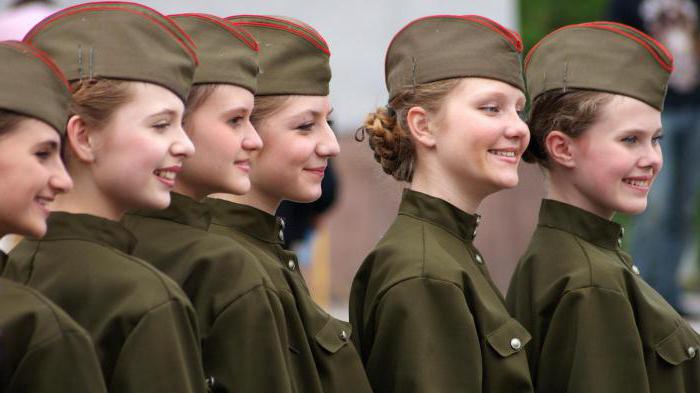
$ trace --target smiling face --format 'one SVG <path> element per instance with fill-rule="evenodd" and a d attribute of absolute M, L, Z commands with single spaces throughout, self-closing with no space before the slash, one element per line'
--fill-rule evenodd
<path fill-rule="evenodd" d="M 183 161 L 194 153 L 194 148 L 181 126 L 184 104 L 173 92 L 154 84 L 137 82 L 130 82 L 130 100 L 115 110 L 107 123 L 100 129 L 90 133 L 90 142 L 92 159 L 88 167 L 96 189 L 115 211 L 144 208 L 161 209 L 166 208 L 170 202 L 170 192 L 175 183 L 175 178 L 182 168 Z"/>
<path fill-rule="evenodd" d="M 328 117 L 332 111 L 328 97 L 324 96 L 290 96 L 278 109 L 255 124 L 264 146 L 253 162 L 251 174 L 252 191 L 257 195 L 275 204 L 283 200 L 290 200 L 300 202 L 311 202 L 321 197 L 321 183 L 329 158 L 336 156 L 339 152 L 339 146 L 335 136 L 328 123 Z"/>
<path fill-rule="evenodd" d="M 603 217 L 610 217 L 616 212 L 620 212 L 633 214 L 642 212 L 646 208 L 648 192 L 663 163 L 661 149 L 659 142 L 661 138 L 661 116 L 660 111 L 639 100 L 624 96 L 616 96 L 603 107 L 596 122 L 579 137 L 572 140 L 572 167 L 568 178 L 575 190 L 579 194 L 580 206 Z"/>
<path fill-rule="evenodd" d="M 65 169 L 60 156 L 60 138 L 57 132 L 46 123 L 26 117 L 11 129 L 0 134 L 0 196 L 0 235 L 12 233 L 36 237 L 42 237 L 46 231 L 46 222 L 49 212 L 48 204 L 59 194 L 64 193 L 71 189 L 72 182 Z"/>
<path fill-rule="evenodd" d="M 451 184 L 459 184 L 461 189 L 466 189 L 483 197 L 498 190 L 515 187 L 518 183 L 518 168 L 521 156 L 527 146 L 529 139 L 529 132 L 527 126 L 521 119 L 519 113 L 525 106 L 525 97 L 520 90 L 508 84 L 496 80 L 476 78 L 466 78 L 446 97 L 443 105 L 436 118 L 435 149 L 439 170 Z"/>

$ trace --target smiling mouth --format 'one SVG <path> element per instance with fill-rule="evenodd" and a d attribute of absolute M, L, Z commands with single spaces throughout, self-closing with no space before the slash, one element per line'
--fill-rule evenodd
<path fill-rule="evenodd" d="M 516 157 L 516 153 L 514 151 L 498 150 L 493 149 L 489 149 L 488 152 L 495 155 L 505 157 L 511 158 L 515 158 Z"/>
<path fill-rule="evenodd" d="M 166 180 L 173 181 L 175 180 L 177 173 L 173 171 L 167 170 L 155 170 L 153 173 L 157 176 Z"/>
<path fill-rule="evenodd" d="M 645 180 L 633 179 L 623 179 L 623 182 L 630 185 L 637 187 L 641 187 L 645 188 L 649 187 L 651 183 L 650 179 Z"/>

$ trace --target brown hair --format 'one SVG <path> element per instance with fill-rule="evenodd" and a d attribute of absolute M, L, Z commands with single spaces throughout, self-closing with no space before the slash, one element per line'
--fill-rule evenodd
<path fill-rule="evenodd" d="M 601 108 L 612 99 L 613 95 L 604 92 L 585 90 L 558 89 L 546 92 L 536 97 L 532 104 L 528 121 L 531 137 L 530 141 L 523 158 L 526 162 L 537 163 L 545 167 L 549 166 L 548 155 L 545 145 L 546 138 L 551 131 L 558 130 L 575 139 L 588 129 L 598 118 Z"/>
<path fill-rule="evenodd" d="M 357 130 L 355 138 L 361 142 L 366 134 L 369 136 L 368 141 L 370 147 L 373 151 L 375 160 L 381 165 L 384 172 L 392 176 L 399 181 L 412 181 L 415 164 L 415 149 L 407 122 L 407 113 L 413 107 L 421 107 L 431 113 L 438 113 L 447 95 L 461 82 L 463 78 L 454 78 L 418 85 L 408 90 L 398 93 L 387 106 L 378 108 L 375 112 L 368 114 L 363 125 Z"/>
<path fill-rule="evenodd" d="M 0 109 L 0 136 L 4 134 L 14 130 L 23 120 L 27 119 L 27 117 L 18 113 L 8 110 Z"/>
<path fill-rule="evenodd" d="M 219 85 L 217 84 L 196 84 L 198 85 L 193 85 L 189 92 L 185 106 L 185 112 L 183 118 L 183 122 L 186 122 L 189 116 L 199 108 L 215 91 Z"/>
<path fill-rule="evenodd" d="M 255 96 L 254 103 L 254 107 L 250 119 L 256 129 L 261 123 L 266 118 L 277 112 L 292 96 L 286 95 L 272 95 L 268 96 Z"/>
<path fill-rule="evenodd" d="M 73 101 L 70 109 L 71 115 L 77 115 L 81 117 L 88 127 L 103 128 L 109 121 L 114 112 L 122 105 L 126 103 L 131 99 L 130 82 L 110 79 L 93 79 L 76 81 L 72 83 L 73 95 Z"/>

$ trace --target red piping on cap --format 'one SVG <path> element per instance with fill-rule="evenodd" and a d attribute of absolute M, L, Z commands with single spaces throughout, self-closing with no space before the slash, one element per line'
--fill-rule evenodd
<path fill-rule="evenodd" d="M 97 6 L 95 7 L 86 7 L 74 11 L 64 12 L 60 11 L 59 15 L 53 15 L 48 17 L 42 21 L 24 37 L 24 41 L 30 43 L 36 34 L 38 34 L 41 29 L 47 27 L 51 24 L 65 17 L 85 11 L 98 11 L 102 10 L 126 12 L 144 17 L 164 30 L 176 39 L 176 40 L 180 45 L 188 53 L 197 66 L 199 64 L 199 60 L 193 48 L 188 45 L 184 40 L 168 28 L 162 23 L 156 19 L 144 13 L 129 9 L 123 8 L 103 6 Z M 166 20 L 176 26 L 178 26 L 171 20 L 166 18 Z M 191 38 L 183 32 L 188 39 L 191 40 Z"/>
<path fill-rule="evenodd" d="M 327 42 L 320 33 L 309 27 L 281 18 L 271 16 L 261 15 L 246 14 L 242 15 L 235 15 L 228 18 L 244 18 L 246 17 L 262 19 L 283 23 L 290 24 L 297 27 L 302 30 L 321 41 L 325 45 L 328 50 L 329 46 Z M 234 22 L 237 23 L 244 23 L 242 22 Z"/>
<path fill-rule="evenodd" d="M 29 51 L 36 58 L 43 62 L 57 78 L 62 84 L 64 84 L 68 91 L 72 93 L 72 89 L 68 81 L 63 73 L 60 69 L 50 58 L 46 53 L 34 47 L 29 44 L 18 41 L 6 41 L 0 44 L 1 45 L 11 47 L 18 50 L 25 51 Z"/>
<path fill-rule="evenodd" d="M 309 42 L 317 48 L 326 54 L 330 56 L 330 51 L 326 48 L 319 44 L 314 39 L 304 32 L 299 31 L 282 25 L 270 23 L 257 22 L 239 21 L 231 21 L 234 23 L 243 27 L 248 26 L 268 27 L 286 31 L 296 35 L 303 38 Z"/>
<path fill-rule="evenodd" d="M 248 47 L 257 52 L 259 51 L 259 46 L 256 40 L 248 33 L 237 27 L 231 23 L 230 24 L 222 23 L 221 20 L 210 15 L 199 13 L 183 13 L 181 14 L 168 15 L 169 18 L 182 17 L 192 17 L 197 18 L 211 22 L 225 29 L 237 38 L 245 43 Z"/>

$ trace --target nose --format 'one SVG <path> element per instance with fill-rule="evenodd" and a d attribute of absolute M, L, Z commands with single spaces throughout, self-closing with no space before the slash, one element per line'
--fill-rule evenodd
<path fill-rule="evenodd" d="M 194 145 L 187 135 L 182 126 L 180 124 L 175 131 L 175 134 L 173 142 L 171 145 L 170 151 L 173 156 L 181 157 L 185 159 L 193 155 L 195 151 Z"/>
<path fill-rule="evenodd" d="M 663 167 L 663 156 L 660 145 L 656 144 L 650 144 L 645 147 L 642 155 L 639 160 L 638 165 L 643 168 L 651 168 L 654 174 L 658 173 Z"/>
<path fill-rule="evenodd" d="M 527 124 L 521 117 L 517 112 L 514 112 L 510 119 L 510 123 L 506 129 L 505 136 L 510 139 L 518 139 L 522 141 L 523 146 L 527 146 L 529 142 L 530 137 L 530 133 L 529 128 Z"/>
<path fill-rule="evenodd" d="M 243 139 L 241 145 L 244 150 L 251 151 L 260 151 L 263 147 L 263 143 L 257 131 L 252 124 L 253 123 L 248 122 L 248 126 L 244 132 Z"/>
<path fill-rule="evenodd" d="M 340 148 L 335 134 L 329 125 L 326 123 L 320 133 L 321 137 L 320 141 L 317 145 L 316 152 L 319 156 L 329 158 L 337 156 L 340 152 Z"/>
<path fill-rule="evenodd" d="M 73 187 L 73 182 L 71 177 L 67 172 L 65 167 L 62 161 L 59 158 L 57 162 L 53 167 L 51 171 L 49 181 L 49 185 L 51 189 L 58 194 L 66 193 L 70 191 Z"/>

